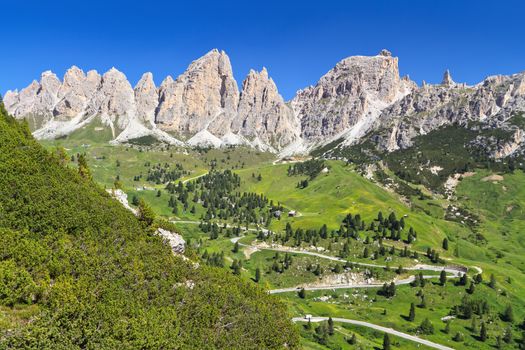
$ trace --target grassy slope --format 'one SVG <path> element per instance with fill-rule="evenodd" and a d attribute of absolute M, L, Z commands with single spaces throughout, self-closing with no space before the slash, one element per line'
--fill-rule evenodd
<path fill-rule="evenodd" d="M 428 247 L 439 248 L 444 237 L 448 237 L 453 240 L 455 235 L 466 230 L 457 224 L 429 216 L 424 213 L 413 211 L 401 201 L 397 194 L 389 192 L 359 175 L 352 168 L 337 161 L 329 161 L 330 172 L 326 174 L 321 174 L 306 188 L 301 190 L 296 188 L 297 183 L 304 177 L 294 176 L 287 176 L 288 165 L 266 166 L 257 169 L 262 175 L 262 181 L 259 182 L 251 177 L 252 169 L 239 170 L 239 174 L 243 177 L 242 190 L 263 193 L 275 201 L 280 201 L 285 207 L 299 211 L 303 216 L 272 221 L 272 229 L 282 229 L 288 221 L 294 226 L 298 226 L 318 229 L 326 223 L 329 229 L 337 229 L 346 213 L 361 214 L 362 218 L 368 223 L 377 217 L 378 211 L 382 211 L 386 217 L 393 210 L 398 218 L 404 215 L 409 215 L 406 219 L 407 225 L 413 227 L 418 233 L 418 240 L 414 245 L 417 249 L 424 250 Z"/>
<path fill-rule="evenodd" d="M 512 174 L 503 174 L 503 181 L 483 181 L 486 177 L 494 174 L 485 171 L 479 171 L 474 176 L 466 178 L 460 183 L 457 189 L 458 201 L 470 211 L 480 216 L 481 223 L 478 229 L 486 238 L 488 242 L 483 248 L 483 255 L 477 259 L 483 259 L 481 265 L 486 271 L 494 273 L 499 276 L 504 275 L 512 278 L 512 283 L 504 283 L 506 288 L 522 295 L 525 285 L 523 275 L 525 271 L 525 257 L 523 253 L 525 246 L 525 189 L 523 185 L 525 181 L 525 173 L 517 171 Z"/>
<path fill-rule="evenodd" d="M 6 302 L 5 295 L 0 296 L 0 348 L 76 349 L 85 348 L 138 348 L 147 349 L 213 346 L 219 348 L 281 348 L 285 342 L 294 346 L 297 339 L 286 314 L 279 302 L 252 284 L 245 283 L 220 270 L 203 267 L 196 269 L 173 254 L 151 228 L 145 228 L 136 218 L 91 181 L 81 178 L 75 170 L 70 170 L 29 136 L 28 130 L 5 116 L 0 108 L 0 240 L 0 264 L 15 263 L 14 271 L 26 279 L 21 280 L 9 275 L 0 281 L 1 291 L 15 292 L 21 287 L 5 287 L 15 285 L 29 288 L 31 297 L 17 299 L 14 304 Z M 194 288 L 186 288 L 184 282 L 190 279 L 195 283 Z M 273 327 L 282 331 L 274 335 Z"/>
<path fill-rule="evenodd" d="M 281 230 L 288 221 L 295 227 L 319 228 L 324 222 L 331 228 L 337 228 L 345 213 L 360 213 L 368 223 L 376 216 L 378 208 L 386 214 L 393 209 L 398 215 L 408 213 L 407 223 L 418 231 L 418 242 L 414 245 L 421 250 L 429 246 L 439 247 L 444 236 L 451 240 L 448 257 L 454 261 L 469 266 L 475 265 L 483 268 L 486 281 L 492 272 L 497 276 L 498 286 L 511 293 L 507 296 L 501 295 L 486 287 L 480 295 L 486 298 L 499 313 L 509 303 L 513 304 L 519 320 L 523 314 L 524 263 L 523 252 L 523 240 L 525 197 L 522 185 L 525 181 L 525 175 L 518 171 L 512 175 L 505 175 L 505 180 L 499 184 L 480 180 L 491 173 L 480 171 L 476 176 L 464 179 L 458 188 L 459 203 L 480 217 L 482 224 L 476 229 L 488 239 L 488 245 L 475 245 L 466 239 L 471 234 L 470 229 L 460 224 L 440 219 L 445 211 L 440 207 L 448 204 L 443 199 L 417 200 L 419 207 L 437 207 L 429 211 L 432 216 L 422 211 L 412 211 L 400 201 L 397 195 L 389 192 L 368 181 L 339 162 L 330 162 L 330 174 L 321 174 L 305 189 L 297 189 L 296 185 L 302 177 L 288 177 L 286 173 L 287 165 L 267 166 L 256 169 L 263 175 L 260 182 L 251 177 L 252 168 L 239 171 L 243 178 L 243 190 L 263 193 L 275 201 L 280 201 L 286 208 L 298 210 L 303 216 L 272 221 L 272 228 Z M 324 315 L 341 315 L 374 321 L 380 319 L 380 323 L 411 331 L 399 318 L 405 311 L 400 309 L 416 299 L 410 287 L 400 287 L 402 294 L 389 303 L 380 302 L 373 307 L 386 308 L 394 314 L 386 318 L 370 314 L 368 306 L 362 309 L 342 306 L 333 307 L 322 302 L 304 304 L 294 293 L 290 293 L 291 307 L 296 315 L 308 313 Z M 461 287 L 449 287 L 450 292 L 444 294 L 439 290 L 435 290 L 439 308 L 424 312 L 436 325 L 442 324 L 439 318 L 446 315 L 457 298 L 451 293 L 456 288 L 458 295 L 465 292 Z M 468 338 L 463 346 L 481 346 L 469 334 L 470 321 L 458 321 L 451 330 L 463 332 Z M 440 332 L 430 338 L 456 347 L 460 346 L 451 342 L 451 335 L 444 335 Z M 489 328 L 493 338 L 500 333 L 504 325 Z M 452 255 L 457 246 L 459 258 Z"/>
<path fill-rule="evenodd" d="M 492 272 L 497 273 L 498 285 L 511 293 L 510 297 L 495 296 L 490 298 L 500 309 L 510 301 L 516 306 L 515 311 L 519 319 L 523 314 L 521 298 L 525 282 L 522 276 L 524 262 L 519 252 L 523 251 L 522 242 L 524 197 L 522 184 L 525 180 L 523 173 L 518 172 L 511 176 L 507 176 L 501 185 L 479 181 L 489 173 L 481 172 L 476 176 L 463 180 L 458 189 L 459 202 L 481 218 L 482 224 L 478 229 L 488 240 L 488 246 L 477 246 L 465 239 L 471 231 L 463 225 L 441 219 L 447 202 L 443 199 L 415 200 L 416 206 L 428 211 L 412 210 L 400 200 L 399 196 L 384 189 L 363 178 L 348 167 L 339 162 L 330 162 L 330 174 L 320 174 L 305 190 L 296 189 L 297 182 L 305 177 L 287 177 L 286 172 L 288 165 L 272 165 L 265 163 L 268 158 L 247 159 L 243 152 L 233 152 L 228 160 L 220 151 L 213 151 L 223 166 L 229 166 L 243 158 L 247 168 L 238 170 L 243 179 L 242 190 L 263 193 L 275 202 L 279 201 L 288 208 L 297 210 L 303 215 L 295 218 L 284 218 L 280 221 L 273 220 L 271 229 L 282 229 L 288 221 L 295 227 L 318 228 L 325 222 L 332 229 L 338 228 L 340 222 L 347 213 L 360 213 L 367 222 L 376 217 L 378 209 L 386 215 L 393 210 L 398 216 L 408 214 L 407 223 L 415 228 L 418 233 L 418 241 L 413 245 L 421 251 L 428 247 L 439 248 L 444 237 L 449 237 L 451 248 L 446 256 L 466 265 L 476 265 L 483 268 L 485 281 Z M 99 145 L 87 151 L 94 153 L 99 149 L 107 147 L 108 161 L 104 161 L 107 167 L 94 168 L 95 177 L 110 185 L 116 172 L 122 171 L 125 182 L 131 176 L 136 175 L 137 168 L 147 159 L 153 161 L 166 159 L 170 153 L 158 151 L 139 152 L 133 149 L 127 150 Z M 400 287 L 400 297 L 389 303 L 381 301 L 373 307 L 388 308 L 389 314 L 384 322 L 406 327 L 399 319 L 414 297 L 410 287 Z M 299 314 L 312 311 L 328 314 L 324 308 L 336 314 L 368 318 L 366 307 L 361 313 L 359 308 L 335 307 L 320 302 L 306 307 L 299 301 L 291 300 L 291 308 Z M 421 311 L 429 316 L 436 326 L 454 298 L 451 293 L 455 287 L 447 287 L 447 295 L 435 290 L 439 308 L 436 312 Z M 245 264 L 243 275 L 246 279 L 253 277 L 255 266 L 261 266 L 270 257 L 271 253 L 256 253 Z M 243 252 L 235 254 L 229 252 L 233 244 L 227 239 L 220 239 L 205 245 L 212 251 L 226 251 L 230 257 L 241 258 Z M 157 211 L 169 216 L 164 200 L 156 199 L 152 191 L 146 195 Z M 200 171 L 204 171 L 211 157 L 202 158 L 181 156 L 180 161 L 195 165 L 199 160 Z M 193 238 L 203 237 L 194 226 L 186 225 L 181 229 Z M 303 280 L 299 275 L 289 276 L 276 276 L 291 283 Z M 433 339 L 449 343 L 454 347 L 460 346 L 449 342 L 451 337 L 438 334 Z M 282 285 L 282 281 L 273 280 L 274 276 L 265 276 L 267 285 Z M 458 323 L 457 328 L 467 334 L 467 321 Z M 111 166 L 117 159 L 121 160 L 121 169 Z M 261 182 L 252 177 L 252 173 L 263 175 Z M 452 253 L 457 247 L 459 258 L 453 257 Z M 506 281 L 506 277 L 511 277 L 512 283 Z M 132 160 L 138 152 L 138 160 Z M 493 292 L 487 288 L 487 295 Z M 507 212 L 509 205 L 514 207 Z M 312 348 L 318 347 L 309 343 Z M 134 184 L 130 181 L 128 187 Z"/>
<path fill-rule="evenodd" d="M 410 308 L 410 303 L 419 304 L 420 298 L 415 295 L 420 289 L 407 286 L 399 287 L 396 297 L 389 299 L 377 295 L 375 290 L 363 290 L 347 291 L 341 290 L 308 292 L 306 299 L 300 299 L 292 292 L 284 296 L 288 301 L 295 314 L 300 315 L 309 314 L 356 319 L 378 324 L 411 334 L 417 333 L 416 329 L 425 318 L 429 318 L 434 325 L 435 331 L 433 335 L 423 337 L 441 344 L 456 348 L 465 348 L 488 349 L 492 348 L 495 342 L 495 337 L 500 334 L 506 325 L 499 320 L 497 314 L 493 316 L 492 321 L 488 326 L 490 340 L 486 343 L 482 343 L 476 340 L 479 329 L 473 334 L 470 320 L 456 319 L 452 321 L 449 334 L 444 334 L 445 323 L 440 319 L 448 315 L 450 308 L 460 301 L 465 288 L 449 284 L 445 287 L 429 284 L 423 288 L 427 303 L 427 308 L 416 308 L 416 318 L 412 323 L 405 319 Z M 506 304 L 506 298 L 497 294 L 494 290 L 482 285 L 471 297 L 486 300 L 491 304 L 503 308 Z M 465 334 L 465 341 L 459 344 L 450 339 L 457 331 Z M 320 301 L 316 298 L 324 295 L 332 297 L 326 302 Z M 376 303 L 369 301 L 377 297 Z M 387 312 L 385 316 L 384 312 L 385 308 Z"/>

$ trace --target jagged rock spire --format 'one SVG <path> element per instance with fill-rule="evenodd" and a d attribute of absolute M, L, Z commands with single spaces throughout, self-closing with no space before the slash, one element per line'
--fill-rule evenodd
<path fill-rule="evenodd" d="M 442 83 L 441 84 L 446 86 L 450 86 L 455 85 L 455 83 L 452 78 L 449 70 L 447 69 L 444 74 L 443 77 Z"/>

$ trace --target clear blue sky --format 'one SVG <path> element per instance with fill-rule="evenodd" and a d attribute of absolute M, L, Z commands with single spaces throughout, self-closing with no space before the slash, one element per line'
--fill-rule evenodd
<path fill-rule="evenodd" d="M 85 70 L 95 69 L 102 73 L 114 66 L 125 73 L 134 85 L 144 71 L 152 71 L 157 85 L 169 74 L 175 77 L 184 71 L 188 64 L 213 48 L 224 49 L 230 57 L 239 86 L 250 68 L 261 69 L 265 65 L 286 99 L 291 98 L 297 89 L 313 84 L 339 60 L 350 55 L 375 55 L 384 47 L 399 57 L 401 74 L 409 74 L 414 81 L 440 82 L 444 69 L 449 68 L 455 80 L 474 84 L 488 75 L 516 73 L 525 69 L 525 6 L 522 1 L 431 1 L 427 0 L 411 1 L 272 1 L 157 1 L 6 1 L 2 3 L 0 78 L 0 92 L 26 86 L 43 71 L 51 69 L 61 78 L 68 67 L 76 65 Z"/>

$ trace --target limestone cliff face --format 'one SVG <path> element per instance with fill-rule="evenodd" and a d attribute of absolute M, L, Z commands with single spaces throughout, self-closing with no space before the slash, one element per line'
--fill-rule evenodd
<path fill-rule="evenodd" d="M 116 143 L 125 142 L 137 137 L 152 136 L 164 142 L 181 145 L 176 136 L 182 137 L 189 146 L 208 146 L 245 145 L 278 152 L 284 155 L 307 151 L 337 139 L 343 139 L 342 147 L 367 140 L 373 141 L 379 150 L 388 152 L 413 146 L 413 138 L 444 126 L 455 124 L 466 127 L 474 122 L 488 128 L 498 128 L 516 112 L 525 111 L 525 73 L 508 76 L 493 76 L 474 86 L 468 86 L 454 81 L 448 69 L 444 74 L 441 84 L 418 86 L 407 77 L 399 77 L 398 59 L 385 50 L 374 56 L 357 56 L 345 58 L 319 80 L 316 85 L 299 91 L 289 103 L 285 102 L 265 68 L 258 72 L 251 70 L 243 82 L 241 93 L 234 78 L 230 60 L 224 51 L 213 50 L 190 64 L 186 71 L 175 79 L 167 76 L 157 88 L 151 73 L 145 73 L 133 89 L 124 74 L 113 68 L 101 76 L 95 71 L 84 72 L 74 65 L 66 72 L 62 81 L 49 71 L 43 73 L 40 80 L 19 91 L 8 91 L 3 100 L 8 111 L 18 119 L 27 118 L 36 138 L 50 139 L 66 135 L 96 119 L 111 129 Z M 523 147 L 523 130 L 517 130 L 514 138 L 507 143 L 496 147 L 494 158 L 505 157 Z"/>
<path fill-rule="evenodd" d="M 220 135 L 226 133 L 225 127 L 229 124 L 235 115 L 239 99 L 239 94 L 236 81 L 234 80 L 231 65 L 228 57 L 223 51 L 213 50 L 192 63 L 185 72 L 174 81 L 171 77 L 166 78 L 161 85 L 159 91 L 160 99 L 155 120 L 162 129 L 188 135 L 194 134 L 203 129 L 207 129 Z"/>
<path fill-rule="evenodd" d="M 86 76 L 82 70 L 75 66 L 73 66 L 65 73 L 62 85 L 60 87 L 57 94 L 58 102 L 54 107 L 53 114 L 56 118 L 64 120 L 70 119 L 82 113 L 86 107 L 87 103 L 92 97 L 101 82 L 101 76 L 95 71 L 90 71 Z"/>
<path fill-rule="evenodd" d="M 138 119 L 144 123 L 149 127 L 155 127 L 155 113 L 159 103 L 159 94 L 154 82 L 152 74 L 148 72 L 144 74 L 134 89 L 134 95 L 137 111 L 136 111 Z"/>
<path fill-rule="evenodd" d="M 263 142 L 276 148 L 280 149 L 298 139 L 300 135 L 299 122 L 291 108 L 287 106 L 282 97 L 278 92 L 276 85 L 268 75 L 266 68 L 263 68 L 261 72 L 250 71 L 243 83 L 241 95 L 236 118 L 232 122 L 231 129 L 233 132 L 238 133 L 249 139 L 259 138 Z"/>
<path fill-rule="evenodd" d="M 335 67 L 322 77 L 315 86 L 310 87 L 298 92 L 291 104 L 301 120 L 301 131 L 303 138 L 310 140 L 324 140 L 342 133 L 351 128 L 368 116 L 372 120 L 383 109 L 409 93 L 415 88 L 415 84 L 408 79 L 399 78 L 398 59 L 391 56 L 390 52 L 383 50 L 379 55 L 371 57 L 361 56 L 349 57 L 337 63 Z"/>
<path fill-rule="evenodd" d="M 88 115 L 100 115 L 103 121 L 109 123 L 115 130 L 122 130 L 126 128 L 131 120 L 135 118 L 137 112 L 134 97 L 134 90 L 124 74 L 116 69 L 112 68 L 102 76 L 100 84 L 88 103 L 85 112 Z"/>
<path fill-rule="evenodd" d="M 168 133 L 188 139 L 188 145 L 211 145 L 216 146 L 245 144 L 271 150 L 278 150 L 297 139 L 300 133 L 298 120 L 279 94 L 275 85 L 264 69 L 261 73 L 251 72 L 243 85 L 243 97 L 241 102 L 239 92 L 228 56 L 223 51 L 213 50 L 190 64 L 186 71 L 175 80 L 168 75 L 157 89 L 151 73 L 145 73 L 133 89 L 124 74 L 113 68 L 101 76 L 95 70 L 86 74 L 75 65 L 69 69 L 61 82 L 52 72 L 45 72 L 39 82 L 35 81 L 20 92 L 7 92 L 4 101 L 7 108 L 16 118 L 31 118 L 37 138 L 53 138 L 68 134 L 97 117 L 111 129 L 116 142 L 125 142 L 134 137 L 140 137 L 149 134 L 164 141 L 178 143 Z"/>
<path fill-rule="evenodd" d="M 472 86 L 454 83 L 448 70 L 442 84 L 436 85 L 425 85 L 382 111 L 369 137 L 377 142 L 379 149 L 391 151 L 412 146 L 414 137 L 425 134 L 431 131 L 447 125 L 456 124 L 465 127 L 473 122 L 480 123 L 489 127 L 497 127 L 501 121 L 507 119 L 517 112 L 525 110 L 525 94 L 522 87 L 525 80 L 525 73 L 508 76 L 499 76 L 489 77 L 479 84 Z"/>

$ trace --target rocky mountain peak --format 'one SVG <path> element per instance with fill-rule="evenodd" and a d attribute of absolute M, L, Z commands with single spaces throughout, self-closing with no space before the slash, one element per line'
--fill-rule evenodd
<path fill-rule="evenodd" d="M 103 121 L 111 125 L 112 129 L 123 130 L 136 115 L 136 107 L 134 99 L 134 90 L 124 74 L 113 67 L 102 76 L 99 86 L 87 104 L 86 111 L 87 115 L 98 115 L 102 117 Z"/>
<path fill-rule="evenodd" d="M 249 139 L 257 139 L 278 149 L 282 148 L 286 145 L 296 140 L 299 136 L 299 123 L 291 108 L 286 105 L 275 84 L 268 74 L 265 67 L 259 72 L 251 70 L 243 82 L 237 116 L 233 121 L 231 127 L 232 131 L 240 134 Z"/>
<path fill-rule="evenodd" d="M 442 85 L 447 86 L 451 86 L 455 85 L 455 82 L 453 80 L 449 70 L 447 69 L 444 73 L 443 78 L 441 84 Z"/>
<path fill-rule="evenodd" d="M 73 86 L 80 82 L 84 81 L 86 77 L 84 73 L 81 69 L 76 66 L 71 66 L 66 72 L 63 79 L 63 85 L 66 86 Z"/>
<path fill-rule="evenodd" d="M 322 77 L 315 86 L 299 91 L 292 102 L 292 106 L 298 114 L 301 121 L 302 136 L 307 139 L 321 141 L 329 140 L 358 125 L 357 135 L 363 133 L 372 123 L 382 109 L 403 97 L 415 88 L 415 82 L 399 78 L 398 59 L 392 56 L 387 50 L 383 50 L 378 56 L 354 56 L 343 59 L 331 70 Z"/>
<path fill-rule="evenodd" d="M 390 151 L 411 146 L 414 137 L 453 123 L 466 126 L 470 121 L 498 125 L 516 111 L 525 111 L 525 73 L 508 76 L 493 76 L 474 86 L 455 83 L 447 69 L 441 84 L 431 85 L 424 83 L 420 89 L 408 76 L 400 77 L 397 59 L 387 49 L 374 56 L 352 56 L 341 60 L 314 85 L 298 91 L 295 97 L 287 104 L 266 69 L 250 70 L 243 82 L 241 93 L 234 78 L 230 59 L 224 51 L 213 49 L 191 63 L 185 71 L 175 79 L 168 76 L 156 87 L 151 73 L 145 73 L 133 88 L 123 73 L 113 67 L 102 75 L 93 70 L 86 73 L 76 66 L 69 67 L 61 82 L 51 70 L 42 73 L 40 81 L 35 81 L 20 91 L 8 91 L 3 100 L 8 111 L 17 118 L 29 118 L 37 138 L 54 138 L 68 134 L 95 119 L 100 120 L 112 130 L 115 143 L 149 135 L 171 144 L 183 144 L 172 135 L 184 137 L 187 145 L 210 145 L 214 146 L 246 144 L 266 150 L 289 152 L 303 152 L 337 139 L 343 138 L 342 147 L 352 144 L 372 134 L 379 149 Z M 516 140 L 524 138 L 525 133 L 517 133 Z M 515 148 L 505 147 L 506 154 Z"/>
<path fill-rule="evenodd" d="M 165 81 L 160 88 L 160 102 L 157 110 L 156 121 L 163 129 L 181 134 L 193 134 L 205 128 L 210 128 L 211 133 L 224 134 L 229 124 L 235 115 L 239 99 L 239 91 L 234 77 L 229 59 L 225 52 L 214 49 L 202 57 L 192 62 L 184 73 L 179 76 L 175 82 Z"/>
<path fill-rule="evenodd" d="M 137 117 L 141 120 L 147 123 L 149 127 L 154 127 L 155 111 L 158 105 L 159 101 L 159 95 L 156 87 L 154 82 L 152 73 L 148 72 L 143 74 L 143 75 L 139 81 L 136 85 L 134 89 L 135 100 L 137 108 Z"/>

